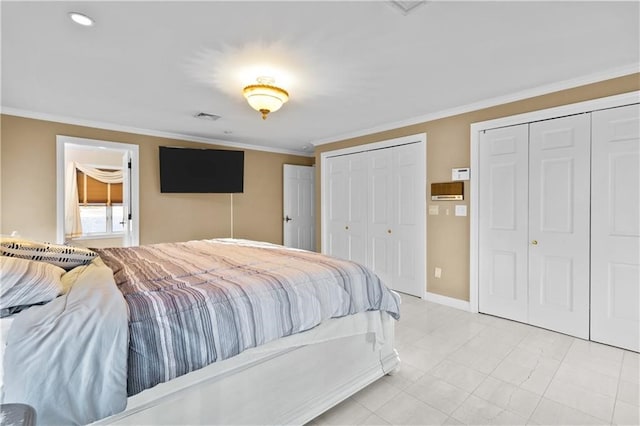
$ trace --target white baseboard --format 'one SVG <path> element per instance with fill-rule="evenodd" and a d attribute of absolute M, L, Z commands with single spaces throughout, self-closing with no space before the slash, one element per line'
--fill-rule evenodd
<path fill-rule="evenodd" d="M 426 291 L 425 293 L 424 300 L 444 305 L 450 307 L 466 311 L 470 311 L 470 302 L 437 294 Z"/>

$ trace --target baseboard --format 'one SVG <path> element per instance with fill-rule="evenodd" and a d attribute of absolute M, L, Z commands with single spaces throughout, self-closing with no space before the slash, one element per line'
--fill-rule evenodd
<path fill-rule="evenodd" d="M 429 292 L 425 292 L 424 300 L 436 303 L 450 307 L 466 311 L 470 311 L 470 302 L 462 300 Z"/>

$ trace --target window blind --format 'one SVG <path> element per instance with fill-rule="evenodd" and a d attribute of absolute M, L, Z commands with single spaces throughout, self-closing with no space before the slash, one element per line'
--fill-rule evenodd
<path fill-rule="evenodd" d="M 80 204 L 96 203 L 110 205 L 113 203 L 123 203 L 123 184 L 121 183 L 114 184 L 104 183 L 86 175 L 86 174 L 78 170 L 77 171 L 78 200 Z M 107 169 L 100 169 L 106 171 L 112 171 Z"/>

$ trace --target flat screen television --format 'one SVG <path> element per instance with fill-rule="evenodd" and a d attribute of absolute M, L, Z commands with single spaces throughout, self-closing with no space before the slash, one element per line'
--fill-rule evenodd
<path fill-rule="evenodd" d="M 243 193 L 244 157 L 244 151 L 166 147 L 161 146 L 159 152 L 161 193 Z"/>

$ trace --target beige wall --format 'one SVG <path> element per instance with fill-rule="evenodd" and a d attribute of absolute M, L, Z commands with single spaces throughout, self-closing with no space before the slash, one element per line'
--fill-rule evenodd
<path fill-rule="evenodd" d="M 162 145 L 207 148 L 215 148 L 211 145 L 86 127 L 6 115 L 1 115 L 0 145 L 1 231 L 4 235 L 16 229 L 24 237 L 53 241 L 56 237 L 56 135 L 62 135 L 139 145 L 140 167 L 140 244 L 230 236 L 230 196 L 226 194 L 161 194 L 159 180 L 158 147 Z M 307 157 L 245 150 L 245 179 L 244 194 L 234 194 L 234 237 L 282 243 L 282 164 L 312 165 L 315 159 Z"/>
<path fill-rule="evenodd" d="M 427 133 L 427 188 L 434 182 L 445 182 L 451 180 L 451 168 L 470 166 L 470 125 L 473 123 L 597 98 L 640 90 L 640 73 L 627 76 L 497 106 L 441 119 L 324 145 L 316 147 L 315 155 L 318 166 L 316 170 L 317 240 L 319 245 L 321 240 L 320 217 L 320 156 L 323 152 L 376 142 L 419 133 Z M 467 301 L 469 300 L 469 262 L 470 228 L 469 217 L 457 217 L 453 215 L 453 205 L 463 203 L 441 201 L 433 202 L 429 199 L 428 205 L 440 205 L 440 215 L 427 217 L 427 285 L 430 292 Z M 465 182 L 465 204 L 469 206 L 469 182 Z M 442 268 L 442 278 L 433 278 L 435 266 Z M 450 215 L 443 214 L 448 207 Z"/>

